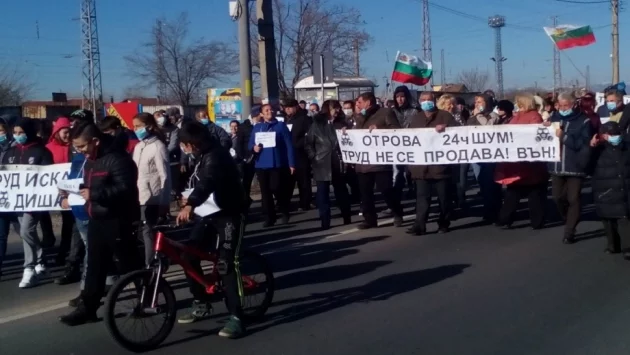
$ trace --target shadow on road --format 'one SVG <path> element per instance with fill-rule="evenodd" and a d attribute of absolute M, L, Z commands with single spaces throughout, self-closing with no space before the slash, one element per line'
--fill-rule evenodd
<path fill-rule="evenodd" d="M 277 302 L 273 306 L 289 306 L 281 310 L 267 315 L 267 324 L 252 328 L 252 332 L 258 332 L 282 324 L 290 323 L 337 309 L 355 303 L 363 303 L 388 300 L 395 296 L 410 292 L 461 274 L 471 264 L 454 264 L 381 277 L 362 286 L 347 288 L 324 293 L 314 293 L 309 296 Z"/>

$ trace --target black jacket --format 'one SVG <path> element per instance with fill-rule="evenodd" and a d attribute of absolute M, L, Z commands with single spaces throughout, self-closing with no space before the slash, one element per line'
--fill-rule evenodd
<path fill-rule="evenodd" d="M 329 124 L 327 116 L 322 115 L 316 115 L 305 139 L 305 148 L 312 167 L 314 181 L 332 181 L 332 176 L 343 172 L 343 164 L 335 130 L 335 122 Z M 338 125 L 342 123 L 339 119 L 336 119 Z"/>
<path fill-rule="evenodd" d="M 237 144 L 234 148 L 237 156 L 241 158 L 245 161 L 249 161 L 252 156 L 253 152 L 248 148 L 249 141 L 252 133 L 253 127 L 250 120 L 246 120 L 243 124 L 240 125 L 237 134 Z"/>
<path fill-rule="evenodd" d="M 23 145 L 17 144 L 10 146 L 3 157 L 3 164 L 12 164 L 35 165 L 49 165 L 54 163 L 53 160 L 52 153 L 43 145 L 39 139 L 36 140 Z"/>
<path fill-rule="evenodd" d="M 553 162 L 548 165 L 550 174 L 560 176 L 569 176 L 584 177 L 587 175 L 588 159 L 586 161 L 581 157 L 584 157 L 584 151 L 590 151 L 590 142 L 594 133 L 591 121 L 586 115 L 576 110 L 570 116 L 563 117 L 556 112 L 550 119 L 551 122 L 558 122 L 563 131 L 563 135 L 561 139 L 561 162 Z"/>
<path fill-rule="evenodd" d="M 120 139 L 105 134 L 101 139 L 96 159 L 88 159 L 85 164 L 85 187 L 90 190 L 90 198 L 86 205 L 90 219 L 103 220 L 120 220 L 128 222 L 140 221 L 140 213 L 139 194 L 137 186 L 138 174 L 137 167 L 132 158 L 120 144 Z"/>
<path fill-rule="evenodd" d="M 413 103 L 418 100 L 414 100 L 410 91 L 407 86 L 398 86 L 394 92 L 394 112 L 402 128 L 408 128 L 409 126 L 411 117 L 418 111 Z M 396 95 L 402 92 L 407 100 L 403 106 L 399 106 L 396 100 Z"/>
<path fill-rule="evenodd" d="M 241 183 L 239 172 L 235 163 L 228 150 L 222 147 L 215 141 L 209 149 L 201 154 L 197 160 L 198 161 L 191 176 L 189 188 L 193 189 L 187 200 L 187 204 L 193 207 L 197 207 L 201 205 L 214 193 L 214 201 L 221 210 L 221 212 L 231 215 L 244 213 L 247 208 L 247 203 L 245 193 Z"/>
<path fill-rule="evenodd" d="M 312 123 L 312 118 L 307 116 L 299 109 L 295 116 L 289 119 L 285 119 L 285 123 L 288 125 L 292 125 L 291 130 L 292 141 L 295 154 L 295 163 L 298 167 L 308 163 L 308 156 L 305 149 L 306 136 Z"/>
<path fill-rule="evenodd" d="M 626 218 L 630 217 L 629 209 L 630 203 L 630 138 L 627 134 L 625 140 L 618 146 L 614 146 L 608 143 L 604 143 L 593 151 L 593 157 L 595 160 L 595 167 L 592 177 L 592 188 L 594 199 L 596 213 L 601 218 L 613 219 Z"/>

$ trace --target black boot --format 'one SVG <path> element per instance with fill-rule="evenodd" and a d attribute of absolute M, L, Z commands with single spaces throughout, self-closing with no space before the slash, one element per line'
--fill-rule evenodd
<path fill-rule="evenodd" d="M 63 275 L 55 280 L 55 283 L 59 285 L 66 285 L 74 283 L 81 281 L 81 271 L 79 267 L 68 264 L 66 267 Z"/>
<path fill-rule="evenodd" d="M 92 311 L 88 311 L 84 305 L 80 304 L 74 311 L 66 315 L 59 317 L 60 322 L 69 326 L 76 326 L 88 323 L 92 323 L 97 321 L 98 319 L 96 315 L 96 312 Z"/>

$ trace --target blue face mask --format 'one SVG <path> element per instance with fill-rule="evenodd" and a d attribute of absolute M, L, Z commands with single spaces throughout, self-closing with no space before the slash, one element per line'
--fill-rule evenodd
<path fill-rule="evenodd" d="M 569 110 L 562 110 L 558 111 L 561 116 L 565 117 L 570 115 L 574 112 L 573 111 L 572 109 L 567 109 Z"/>
<path fill-rule="evenodd" d="M 7 135 L 5 134 L 0 134 L 0 143 L 2 143 L 6 141 L 7 139 Z"/>
<path fill-rule="evenodd" d="M 422 101 L 420 104 L 422 110 L 425 111 L 432 111 L 435 107 L 435 103 L 432 101 Z"/>
<path fill-rule="evenodd" d="M 149 135 L 145 126 L 134 131 L 136 135 L 139 140 L 144 140 Z"/>
<path fill-rule="evenodd" d="M 19 135 L 14 135 L 14 137 L 15 141 L 19 144 L 23 144 L 26 143 L 28 138 L 27 138 L 26 134 L 17 134 Z"/>
<path fill-rule="evenodd" d="M 209 119 L 207 118 L 204 118 L 200 119 L 200 122 L 204 125 L 208 125 L 209 123 Z"/>
<path fill-rule="evenodd" d="M 622 138 L 620 135 L 616 135 L 614 136 L 608 136 L 608 142 L 613 145 L 616 146 L 620 144 L 622 140 Z"/>
<path fill-rule="evenodd" d="M 367 110 L 365 109 L 361 109 L 360 113 L 365 116 L 367 112 Z"/>
<path fill-rule="evenodd" d="M 617 104 L 614 102 L 607 102 L 607 104 L 606 105 L 609 111 L 613 111 L 617 108 Z"/>

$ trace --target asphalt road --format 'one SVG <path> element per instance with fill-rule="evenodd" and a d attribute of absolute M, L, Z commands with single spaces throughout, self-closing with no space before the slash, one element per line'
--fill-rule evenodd
<path fill-rule="evenodd" d="M 212 319 L 190 325 L 177 325 L 163 346 L 152 354 L 271 354 L 275 355 L 396 354 L 458 355 L 585 354 L 626 355 L 630 353 L 630 340 L 626 330 L 630 312 L 630 264 L 619 256 L 605 255 L 600 222 L 594 221 L 590 206 L 585 206 L 585 220 L 579 227 L 579 243 L 569 246 L 561 244 L 562 233 L 556 222 L 545 230 L 533 231 L 526 226 L 507 231 L 479 224 L 476 216 L 455 221 L 452 232 L 444 235 L 409 236 L 389 224 L 377 229 L 359 232 L 350 225 L 319 233 L 317 215 L 315 211 L 294 216 L 291 225 L 263 231 L 258 223 L 251 226 L 245 245 L 265 253 L 275 271 L 277 289 L 274 304 L 262 323 L 250 326 L 248 336 L 239 340 L 223 340 L 215 335 L 226 318 L 224 305 L 216 304 L 216 314 Z M 103 322 L 72 328 L 60 325 L 56 318 L 69 310 L 63 305 L 78 292 L 77 285 L 59 286 L 49 283 L 30 290 L 19 290 L 17 284 L 21 275 L 20 260 L 12 257 L 8 262 L 9 277 L 0 281 L 0 354 L 126 354 L 110 338 Z M 176 295 L 184 307 L 189 297 L 186 288 L 179 288 Z M 472 215 L 480 215 L 480 206 L 471 210 Z"/>

